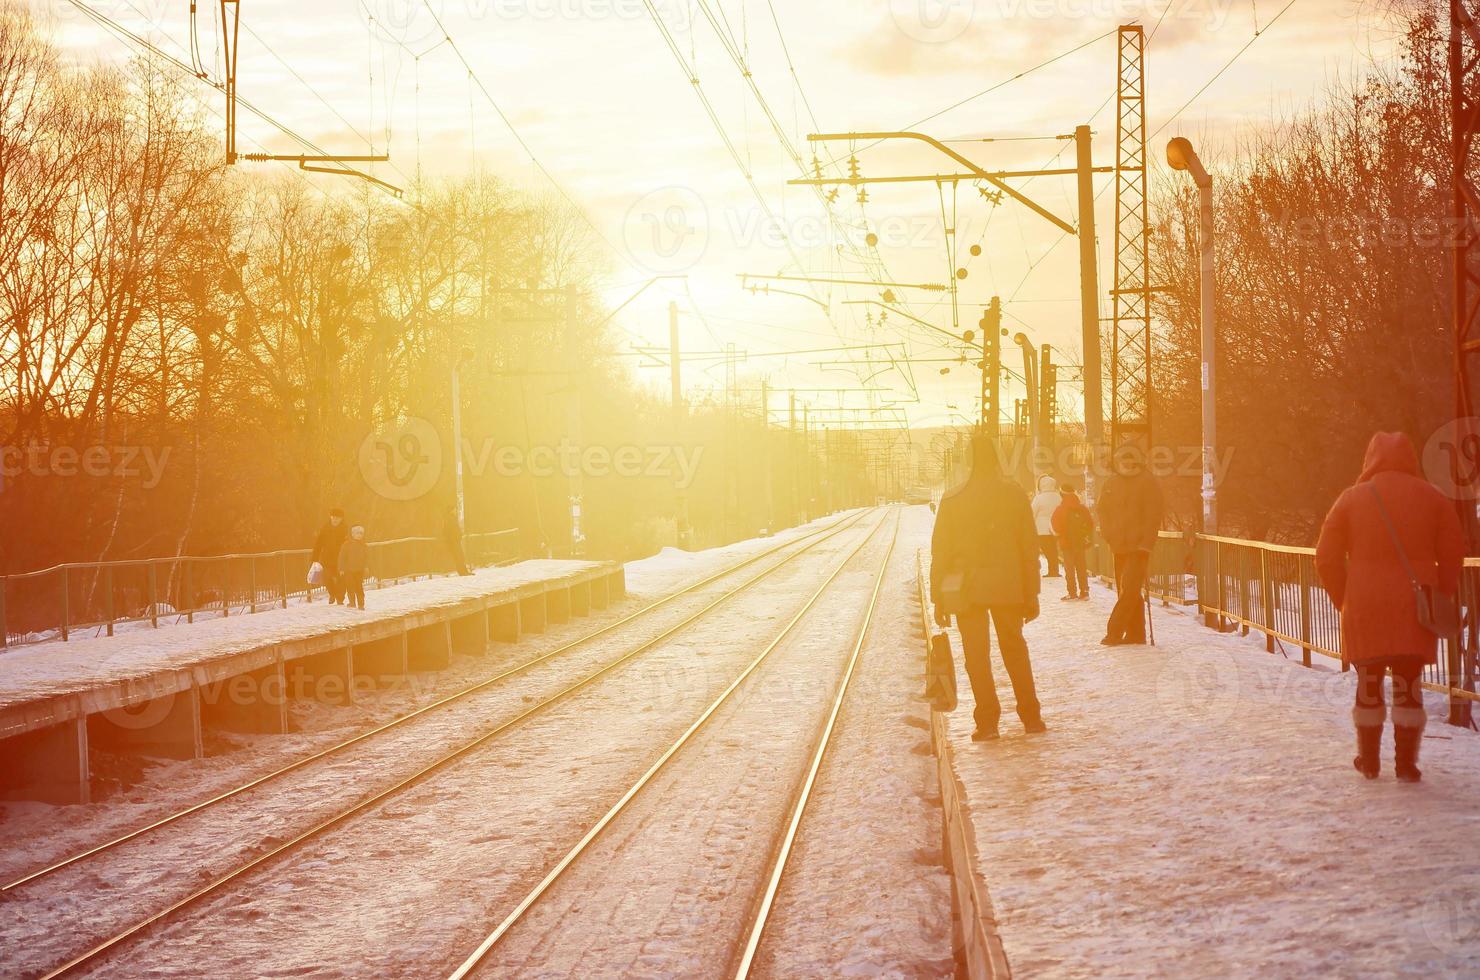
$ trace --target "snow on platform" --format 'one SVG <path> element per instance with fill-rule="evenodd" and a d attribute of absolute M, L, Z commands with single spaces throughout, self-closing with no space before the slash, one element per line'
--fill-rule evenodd
<path fill-rule="evenodd" d="M 192 683 L 190 672 L 253 669 L 278 658 L 284 644 L 305 645 L 310 653 L 405 629 L 407 623 L 505 601 L 621 571 L 614 563 L 559 560 L 531 560 L 508 566 L 480 569 L 470 576 L 433 578 L 369 591 L 366 611 L 321 601 L 247 615 L 123 632 L 113 637 L 100 637 L 21 648 L 0 655 L 0 737 L 8 737 L 94 711 L 120 706 L 139 696 L 164 694 Z"/>
<path fill-rule="evenodd" d="M 949 718 L 950 743 L 980 854 L 979 876 L 989 893 L 1010 966 L 1018 976 L 1480 976 L 1480 806 L 1480 736 L 1444 724 L 1439 696 L 1427 694 L 1431 717 L 1421 751 L 1422 784 L 1402 785 L 1393 778 L 1391 726 L 1384 736 L 1382 779 L 1368 783 L 1353 770 L 1354 740 L 1350 718 L 1355 674 L 1301 667 L 1249 638 L 1214 633 L 1186 612 L 1155 607 L 1156 648 L 1098 646 L 1113 595 L 1101 589 L 1089 603 L 1059 603 L 1060 579 L 1045 580 L 1042 617 L 1027 629 L 1048 734 L 1023 735 L 1000 660 L 993 663 L 1004 705 L 1000 742 L 972 743 L 971 694 L 957 651 L 961 704 Z"/>

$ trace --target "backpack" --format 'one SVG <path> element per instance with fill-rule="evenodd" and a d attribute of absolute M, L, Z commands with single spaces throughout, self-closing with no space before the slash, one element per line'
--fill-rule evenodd
<path fill-rule="evenodd" d="M 1093 523 L 1086 508 L 1081 505 L 1070 509 L 1065 518 L 1065 536 L 1068 540 L 1077 544 L 1088 542 L 1093 530 Z"/>

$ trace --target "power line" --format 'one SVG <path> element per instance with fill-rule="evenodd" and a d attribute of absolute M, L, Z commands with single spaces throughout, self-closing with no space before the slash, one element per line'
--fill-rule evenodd
<path fill-rule="evenodd" d="M 128 43 L 136 46 L 167 63 L 178 71 L 202 82 L 220 92 L 224 92 L 224 84 L 209 76 L 202 70 L 197 70 L 142 36 L 129 29 L 113 18 L 88 6 L 80 0 L 68 0 L 68 2 L 99 26 Z M 321 155 L 327 152 L 310 140 L 266 113 L 244 98 L 238 97 L 237 102 L 258 118 L 303 147 Z M 265 150 L 265 146 L 253 138 L 252 142 Z M 308 181 L 301 171 L 292 170 L 303 179 Z M 211 108 L 212 114 L 221 115 Z M 310 186 L 316 186 L 309 180 Z"/>
<path fill-rule="evenodd" d="M 1249 40 L 1190 97 L 1180 108 L 1167 119 L 1151 134 L 1153 138 L 1161 132 L 1222 76 L 1234 63 L 1242 55 L 1290 9 L 1294 6 L 1297 0 L 1291 0 L 1260 30 L 1256 30 Z"/>
<path fill-rule="evenodd" d="M 484 82 L 477 74 L 457 43 L 453 39 L 429 0 L 423 0 L 423 4 L 446 42 L 467 72 L 469 77 L 493 110 L 534 165 L 563 198 L 611 251 L 631 267 L 636 268 L 635 262 L 609 240 L 585 210 L 572 197 L 538 157 L 493 96 Z"/>
<path fill-rule="evenodd" d="M 1117 34 L 1118 28 L 1114 28 L 1106 32 L 1049 58 L 1025 70 L 991 85 L 946 107 L 905 125 L 901 129 L 910 130 L 985 96 L 1091 46 L 1100 41 Z M 883 141 L 875 141 L 858 149 L 867 150 Z M 830 162 L 835 165 L 840 158 L 835 158 Z"/>

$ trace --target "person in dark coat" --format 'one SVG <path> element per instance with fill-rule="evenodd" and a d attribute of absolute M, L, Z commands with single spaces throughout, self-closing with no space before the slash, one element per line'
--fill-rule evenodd
<path fill-rule="evenodd" d="M 442 535 L 457 574 L 461 576 L 468 576 L 472 574 L 466 563 L 463 546 L 463 531 L 457 507 L 454 503 L 448 507 L 444 515 Z"/>
<path fill-rule="evenodd" d="M 994 442 L 979 436 L 971 444 L 974 459 L 970 478 L 941 499 L 933 531 L 930 588 L 937 623 L 945 628 L 955 614 L 963 646 L 963 656 L 976 703 L 974 741 L 996 739 L 1001 709 L 990 664 L 990 626 L 995 627 L 1002 658 L 1012 685 L 1020 719 L 1029 734 L 1045 731 L 1022 627 L 1039 616 L 1040 581 L 1037 529 L 1027 496 L 1017 484 L 1002 475 Z"/>
<path fill-rule="evenodd" d="M 1343 661 L 1356 666 L 1357 682 L 1353 719 L 1359 747 L 1353 766 L 1369 779 L 1378 777 L 1385 710 L 1383 680 L 1391 671 L 1396 775 L 1401 781 L 1418 782 L 1422 775 L 1416 764 L 1426 717 L 1419 680 L 1423 666 L 1436 663 L 1437 637 L 1420 624 L 1416 594 L 1394 539 L 1395 534 L 1415 578 L 1429 592 L 1451 597 L 1457 593 L 1464 551 L 1462 531 L 1454 504 L 1422 477 L 1413 443 L 1403 433 L 1377 433 L 1371 438 L 1358 482 L 1340 495 L 1324 520 L 1316 550 L 1316 566 L 1321 582 L 1342 614 L 1341 627 Z"/>
<path fill-rule="evenodd" d="M 1053 513 L 1051 521 L 1053 531 L 1057 537 L 1064 562 L 1067 593 L 1063 598 L 1067 600 L 1088 600 L 1087 552 L 1094 529 L 1093 517 L 1072 486 L 1065 484 L 1060 487 L 1062 501 Z"/>
<path fill-rule="evenodd" d="M 344 594 L 338 571 L 340 549 L 347 537 L 348 528 L 345 524 L 343 509 L 336 507 L 329 511 L 328 518 L 317 534 L 310 561 L 319 563 L 323 569 L 323 581 L 331 604 L 341 603 Z"/>
<path fill-rule="evenodd" d="M 1144 593 L 1151 553 L 1157 541 L 1164 511 L 1164 498 L 1157 480 L 1146 467 L 1144 458 L 1138 450 L 1126 449 L 1116 455 L 1117 469 L 1106 481 L 1100 495 L 1098 510 L 1101 535 L 1113 553 L 1117 601 L 1110 615 L 1102 645 L 1144 644 L 1146 640 Z"/>

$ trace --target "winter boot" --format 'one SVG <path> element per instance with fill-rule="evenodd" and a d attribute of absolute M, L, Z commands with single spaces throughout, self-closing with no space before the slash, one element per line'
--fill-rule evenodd
<path fill-rule="evenodd" d="M 1399 781 L 1413 783 L 1420 782 L 1422 774 L 1416 765 L 1427 716 L 1423 708 L 1405 707 L 1395 707 L 1393 711 L 1396 775 Z"/>
<path fill-rule="evenodd" d="M 1358 755 L 1353 760 L 1354 768 L 1368 779 L 1376 779 L 1380 772 L 1380 756 L 1385 710 L 1385 706 L 1380 705 L 1373 707 L 1358 707 L 1353 709 L 1353 719 L 1357 736 Z"/>

